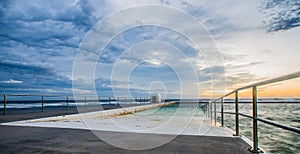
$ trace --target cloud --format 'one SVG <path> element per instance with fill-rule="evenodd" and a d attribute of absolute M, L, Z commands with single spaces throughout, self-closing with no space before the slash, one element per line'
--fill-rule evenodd
<path fill-rule="evenodd" d="M 24 82 L 22 81 L 16 80 L 11 79 L 4 81 L 0 81 L 1 83 L 14 84 L 19 84 Z"/>
<path fill-rule="evenodd" d="M 85 3 L 85 1 L 80 1 L 74 4 L 75 1 L 70 1 L 72 0 L 62 2 L 58 1 L 45 2 L 41 1 L 33 1 L 29 2 L 17 0 L 5 3 L 8 5 L 2 5 L 2 13 L 0 24 L 1 26 L 0 31 L 2 44 L 8 41 L 13 41 L 18 42 L 30 47 L 34 47 L 47 48 L 51 47 L 58 48 L 62 46 L 77 48 L 79 43 L 87 30 L 97 21 L 97 18 L 92 14 L 93 10 L 89 3 Z"/>
<path fill-rule="evenodd" d="M 264 21 L 265 27 L 265 28 L 268 32 L 272 32 L 283 31 L 291 29 L 300 26 L 300 2 L 295 0 L 296 1 L 290 0 L 264 0 L 260 10 L 266 17 Z"/>
<path fill-rule="evenodd" d="M 63 76 L 61 76 L 53 69 L 41 66 L 27 65 L 29 64 L 21 63 L 14 63 L 2 61 L 0 63 L 0 70 L 1 74 L 0 81 L 4 81 L 0 83 L 3 92 L 10 92 L 12 88 L 19 89 L 18 91 L 24 92 L 28 90 L 25 89 L 35 89 L 35 91 L 45 92 L 49 90 L 46 89 L 51 89 L 56 90 L 65 89 L 69 88 L 69 91 L 64 91 L 70 93 L 71 87 L 71 83 L 69 79 Z M 10 83 L 19 83 L 17 84 L 8 84 Z M 10 79 L 13 77 L 15 79 Z"/>
<path fill-rule="evenodd" d="M 86 33 L 96 23 L 109 14 L 128 7 L 146 4 L 160 4 L 178 8 L 185 11 L 193 16 L 204 25 L 217 42 L 224 55 L 224 59 L 228 84 L 236 86 L 241 84 L 245 84 L 252 80 L 261 79 L 254 73 L 249 71 L 248 67 L 259 66 L 265 61 L 247 59 L 252 51 L 243 50 L 237 46 L 238 42 L 245 41 L 244 46 L 254 46 L 250 41 L 261 37 L 252 34 L 255 29 L 259 28 L 261 21 L 257 6 L 259 2 L 253 1 L 238 1 L 231 0 L 226 2 L 215 0 L 177 0 L 173 1 L 157 0 L 132 1 L 112 0 L 97 1 L 93 0 L 71 0 L 61 1 L 57 0 L 49 1 L 36 0 L 32 1 L 12 0 L 1 0 L 0 5 L 0 46 L 1 50 L 0 59 L 0 82 L 1 90 L 13 92 L 31 91 L 44 92 L 70 92 L 72 87 L 71 81 L 73 64 L 77 50 Z M 149 26 L 141 25 L 135 28 L 125 31 L 112 40 L 99 57 L 93 57 L 94 59 L 98 58 L 98 63 L 95 74 L 97 92 L 101 95 L 112 95 L 112 86 L 121 91 L 126 90 L 128 83 L 133 94 L 145 94 L 145 88 L 153 81 L 163 81 L 167 86 L 169 92 L 173 94 L 179 93 L 177 76 L 172 71 L 166 68 L 165 61 L 177 68 L 179 72 L 186 72 L 186 67 L 182 64 L 192 64 L 199 79 L 199 83 L 204 89 L 211 84 L 211 72 L 215 73 L 215 79 L 221 79 L 224 74 L 222 66 L 208 66 L 205 58 L 192 42 L 180 34 L 170 29 L 157 26 Z M 111 81 L 113 65 L 123 53 L 127 49 L 141 42 L 152 40 L 163 41 L 179 49 L 186 57 L 173 54 L 166 48 L 152 50 L 155 46 L 142 47 L 141 52 L 124 55 L 121 60 L 124 67 L 128 67 L 144 60 L 139 67 L 133 74 L 131 81 L 115 79 Z M 188 31 L 192 34 L 199 28 L 187 24 Z M 173 21 L 186 22 L 175 16 L 170 16 L 168 20 Z M 91 92 L 85 87 L 81 87 L 76 91 Z M 110 36 L 113 31 L 105 31 L 104 36 Z M 269 47 L 262 47 L 261 51 L 270 51 Z M 77 83 L 86 81 L 73 81 Z M 255 36 L 248 40 L 249 36 Z M 15 82 L 19 84 L 7 84 Z M 210 51 L 208 46 L 205 50 Z M 190 83 L 186 82 L 187 88 Z M 206 44 L 205 40 L 201 43 Z M 100 40 L 91 40 L 96 42 Z"/>
<path fill-rule="evenodd" d="M 1 36 L 1 40 L 0 44 L 3 51 L 1 58 L 6 60 L 1 62 L 1 67 L 12 71 L 11 73 L 4 71 L 3 81 L 8 79 L 9 74 L 15 76 L 16 79 L 24 81 L 23 89 L 29 89 L 30 85 L 39 89 L 48 89 L 52 86 L 54 90 L 60 87 L 66 88 L 70 87 L 71 69 L 77 47 L 87 31 L 94 24 L 105 15 L 105 12 L 99 12 L 98 5 L 102 8 L 110 8 L 109 12 L 130 6 L 134 6 L 138 4 L 153 3 L 159 4 L 160 2 L 147 1 L 130 3 L 121 1 L 112 1 L 99 3 L 94 1 L 70 1 L 61 2 L 57 1 L 48 2 L 36 1 L 29 3 L 25 1 L 3 1 L 1 16 L 1 26 L 0 30 Z M 167 41 L 181 50 L 192 62 L 199 63 L 198 53 L 190 42 L 179 34 L 168 29 L 148 26 L 142 26 L 129 30 L 120 35 L 108 46 L 99 59 L 99 64 L 103 65 L 99 72 L 104 79 L 109 79 L 112 65 L 117 59 L 120 54 L 127 48 L 141 41 L 148 40 L 156 40 Z M 147 69 L 147 73 L 157 73 L 166 69 L 161 65 L 157 65 L 159 61 L 155 60 L 155 56 L 162 56 L 156 55 L 152 54 L 142 66 Z M 173 1 L 168 4 L 196 13 L 197 6 L 191 6 L 196 4 L 186 1 Z M 174 84 L 176 80 L 171 81 L 170 73 L 159 73 L 162 75 L 155 79 L 160 80 L 167 81 Z M 138 58 L 145 55 L 129 55 L 123 59 L 130 63 L 136 63 Z M 219 20 L 213 20 L 205 18 L 206 24 L 215 25 L 220 23 L 224 24 L 226 18 Z M 164 57 L 172 57 L 175 59 L 171 63 L 175 65 L 178 61 L 182 61 L 182 57 L 176 57 L 169 53 Z M 132 88 L 141 91 L 143 83 L 137 80 Z M 145 76 L 145 73 L 139 71 L 139 76 Z M 155 53 L 161 54 L 165 51 L 159 51 Z M 208 8 L 201 13 L 207 13 Z M 105 86 L 102 88 L 108 88 L 105 84 L 99 84 Z M 122 81 L 116 83 L 120 86 Z M 143 78 L 142 80 L 146 79 L 150 80 L 151 78 Z M 150 68 L 156 65 L 156 68 Z M 192 11 L 188 9 L 196 9 Z M 36 84 L 37 80 L 40 83 Z"/>
<path fill-rule="evenodd" d="M 94 15 L 94 10 L 88 1 L 67 0 L 62 2 L 57 0 L 46 2 L 38 0 L 34 1 L 29 1 L 14 0 L 10 1 L 1 1 L 3 5 L 0 6 L 1 14 L 0 19 L 0 45 L 2 54 L 0 55 L 1 59 L 16 62 L 26 63 L 30 65 L 43 65 L 55 69 L 58 73 L 71 78 L 72 72 L 72 65 L 79 45 L 86 32 L 101 18 Z"/>
<path fill-rule="evenodd" d="M 162 64 L 160 60 L 154 59 L 147 59 L 145 62 L 151 65 L 157 66 L 161 66 Z"/>
<path fill-rule="evenodd" d="M 240 87 L 245 86 L 251 83 L 261 81 L 259 80 L 267 79 L 264 77 L 259 77 L 255 74 L 249 71 L 249 70 L 251 67 L 255 67 L 258 65 L 264 64 L 266 62 L 258 61 L 257 62 L 243 63 L 239 62 L 235 63 L 227 63 L 225 67 L 226 69 L 226 82 L 228 86 L 229 89 L 234 89 Z M 242 59 L 239 60 L 243 61 Z M 238 61 L 237 59 L 236 61 Z"/>

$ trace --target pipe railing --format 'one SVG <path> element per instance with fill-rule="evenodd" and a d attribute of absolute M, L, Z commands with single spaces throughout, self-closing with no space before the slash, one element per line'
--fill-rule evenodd
<path fill-rule="evenodd" d="M 258 145 L 259 141 L 258 140 L 258 121 L 286 130 L 300 134 L 300 129 L 295 127 L 290 126 L 279 123 L 269 120 L 261 118 L 259 118 L 257 114 L 258 113 L 257 102 L 258 104 L 257 92 L 258 94 L 257 87 L 270 84 L 288 80 L 298 78 L 300 77 L 300 71 L 294 73 L 263 81 L 245 86 L 234 90 L 220 97 L 209 102 L 210 109 L 211 115 L 211 121 L 213 112 L 214 112 L 214 115 L 215 125 L 217 120 L 216 115 L 217 111 L 216 110 L 216 105 L 214 105 L 215 107 L 214 111 L 212 109 L 212 103 L 216 104 L 218 102 L 217 101 L 221 100 L 221 112 L 217 112 L 221 114 L 221 124 L 223 128 L 224 126 L 224 114 L 231 114 L 235 115 L 235 134 L 233 135 L 240 135 L 239 130 L 239 116 L 247 117 L 252 119 L 252 126 L 253 124 L 252 133 L 252 141 L 253 143 L 252 148 L 248 149 L 252 152 L 255 153 L 263 152 L 259 149 Z M 251 88 L 252 88 L 252 116 L 240 113 L 239 112 L 239 106 L 238 108 L 239 102 L 238 96 L 239 91 L 243 90 Z M 235 94 L 235 112 L 224 112 L 224 99 L 233 94 Z"/>
<path fill-rule="evenodd" d="M 2 95 L 3 97 L 3 115 L 7 115 L 7 106 L 10 104 L 7 102 L 23 102 L 22 104 L 25 102 L 32 102 L 36 103 L 40 102 L 41 104 L 41 112 L 45 112 L 45 106 L 46 102 L 60 102 L 65 103 L 65 109 L 69 111 L 69 103 L 71 102 L 75 103 L 76 102 L 80 103 L 78 102 L 84 103 L 85 107 L 90 102 L 98 102 L 98 106 L 102 102 L 108 102 L 108 104 L 111 104 L 111 102 L 116 102 L 117 105 L 121 104 L 125 104 L 135 102 L 144 103 L 149 102 L 150 98 L 146 98 L 138 97 L 140 98 L 134 97 L 127 97 L 123 96 L 123 97 L 103 96 L 96 96 L 97 100 L 91 99 L 88 98 L 95 98 L 95 96 L 76 96 L 76 99 L 70 100 L 71 99 L 69 98 L 74 96 L 58 95 L 52 95 L 34 94 L 0 94 L 0 96 Z M 35 98 L 40 97 L 40 100 L 32 99 L 20 100 L 16 99 L 8 101 L 8 98 L 12 98 L 21 97 L 33 97 Z M 62 99 L 57 99 L 47 100 L 44 98 L 55 98 L 53 97 L 60 98 L 64 98 Z"/>

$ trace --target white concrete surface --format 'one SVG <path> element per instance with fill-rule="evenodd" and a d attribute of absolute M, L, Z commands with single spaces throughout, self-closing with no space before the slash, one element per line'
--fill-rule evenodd
<path fill-rule="evenodd" d="M 232 131 L 226 128 L 211 125 L 209 121 L 205 117 L 201 117 L 197 116 L 196 117 L 176 115 L 169 116 L 143 115 L 145 114 L 135 113 L 141 111 L 148 109 L 154 108 L 165 105 L 169 105 L 173 103 L 162 103 L 158 104 L 154 104 L 127 108 L 93 112 L 80 114 L 62 116 L 58 116 L 38 119 L 20 121 L 14 122 L 4 123 L 1 125 L 27 126 L 42 127 L 50 127 L 63 128 L 80 129 L 101 130 L 106 131 L 129 132 L 158 134 L 193 135 L 219 136 L 232 137 Z"/>

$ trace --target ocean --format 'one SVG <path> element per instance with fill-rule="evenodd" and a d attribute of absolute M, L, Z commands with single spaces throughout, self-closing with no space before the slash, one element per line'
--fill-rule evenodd
<path fill-rule="evenodd" d="M 19 114 L 28 113 L 41 112 L 42 110 L 42 104 L 40 100 L 38 101 L 17 101 L 13 100 L 15 101 L 8 101 L 6 107 L 6 111 L 8 115 L 13 114 Z M 94 101 L 87 101 L 86 103 L 82 101 L 80 102 L 75 102 L 74 100 L 70 100 L 68 104 L 68 110 L 77 110 L 77 108 L 88 108 L 99 107 L 99 105 L 103 106 L 108 105 L 116 105 L 119 104 L 115 101 L 101 100 L 101 103 Z M 44 111 L 49 111 L 66 110 L 67 108 L 67 104 L 65 101 L 55 100 L 53 101 L 45 100 L 44 107 Z M 131 102 L 127 101 L 129 102 L 119 102 L 120 105 L 121 104 L 141 104 L 150 103 L 148 102 Z M 0 114 L 4 114 L 4 109 L 3 100 L 0 104 Z"/>
<path fill-rule="evenodd" d="M 300 135 L 296 133 L 281 129 L 274 126 L 269 125 L 262 122 L 258 122 L 258 134 L 259 146 L 268 153 L 299 153 L 300 149 Z M 270 120 L 287 125 L 297 127 L 295 128 L 300 128 L 300 103 L 258 103 L 258 117 Z M 247 118 L 245 117 L 239 116 L 240 126 L 240 133 L 250 139 L 252 139 L 252 119 Z M 231 115 L 225 114 L 224 121 L 225 125 L 235 131 L 235 115 Z M 252 115 L 252 103 L 244 103 L 239 105 L 239 112 L 245 114 Z M 224 112 L 234 112 L 234 104 L 224 104 Z M 217 119 L 220 120 L 220 115 L 217 115 Z"/>

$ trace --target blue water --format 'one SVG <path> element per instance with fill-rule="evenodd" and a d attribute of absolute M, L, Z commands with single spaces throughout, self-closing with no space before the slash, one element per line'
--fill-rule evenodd
<path fill-rule="evenodd" d="M 163 106 L 159 108 L 156 108 L 147 110 L 140 112 L 135 113 L 138 114 L 149 115 L 154 116 L 172 116 L 177 115 L 182 116 L 186 116 L 201 117 L 205 116 L 205 114 L 204 105 L 193 103 L 188 103 L 190 104 L 185 103 L 182 103 L 178 104 L 174 104 L 167 106 Z"/>

